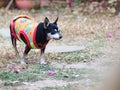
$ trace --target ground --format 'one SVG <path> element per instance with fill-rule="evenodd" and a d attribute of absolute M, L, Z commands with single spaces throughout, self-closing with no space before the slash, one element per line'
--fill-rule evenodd
<path fill-rule="evenodd" d="M 108 70 L 110 74 L 112 70 L 119 62 L 120 58 L 119 53 L 120 47 L 120 25 L 119 21 L 120 15 L 115 16 L 103 15 L 99 14 L 95 15 L 80 15 L 82 14 L 75 15 L 70 13 L 62 12 L 64 13 L 59 13 L 59 20 L 58 24 L 61 30 L 63 37 L 63 39 L 59 41 L 55 41 L 53 40 L 48 44 L 48 48 L 46 51 L 46 57 L 48 62 L 49 60 L 49 65 L 45 66 L 43 65 L 39 65 L 39 51 L 37 50 L 32 50 L 26 59 L 28 64 L 26 67 L 21 66 L 17 61 L 17 59 L 15 55 L 14 56 L 14 51 L 12 47 L 8 30 L 9 24 L 13 17 L 20 14 L 26 14 L 32 16 L 37 22 L 40 21 L 38 20 L 43 21 L 44 16 L 48 16 L 52 22 L 53 21 L 54 21 L 57 16 L 58 12 L 56 11 L 41 11 L 37 13 L 33 13 L 25 11 L 15 11 L 17 10 L 10 11 L 6 14 L 1 10 L 0 16 L 1 20 L 0 25 L 2 26 L 0 29 L 1 38 L 0 39 L 0 49 L 1 47 L 0 56 L 0 70 L 1 68 L 0 77 L 0 90 L 82 90 L 93 90 L 97 88 L 101 87 L 104 82 L 106 75 L 108 76 Z M 18 43 L 18 48 L 22 55 L 22 53 L 24 49 L 22 44 Z M 13 71 L 15 70 L 19 70 L 21 71 L 17 73 Z M 54 72 L 55 74 L 50 75 L 52 74 L 49 73 Z"/>

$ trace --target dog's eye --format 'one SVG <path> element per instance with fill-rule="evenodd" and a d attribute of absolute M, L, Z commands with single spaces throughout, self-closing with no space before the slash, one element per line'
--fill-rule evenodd
<path fill-rule="evenodd" d="M 53 30 L 56 32 L 59 30 L 55 29 Z"/>

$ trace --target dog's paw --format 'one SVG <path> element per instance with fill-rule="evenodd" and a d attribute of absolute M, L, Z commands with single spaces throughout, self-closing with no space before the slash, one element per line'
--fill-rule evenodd
<path fill-rule="evenodd" d="M 47 65 L 48 63 L 44 61 L 40 62 L 41 65 Z"/>
<path fill-rule="evenodd" d="M 48 64 L 45 60 L 45 58 L 43 57 L 40 58 L 40 63 L 41 65 L 45 65 Z"/>
<path fill-rule="evenodd" d="M 40 60 L 40 64 L 43 65 L 47 65 L 48 64 L 43 58 L 41 59 Z"/>
<path fill-rule="evenodd" d="M 22 60 L 19 62 L 23 65 L 26 65 L 26 62 Z"/>

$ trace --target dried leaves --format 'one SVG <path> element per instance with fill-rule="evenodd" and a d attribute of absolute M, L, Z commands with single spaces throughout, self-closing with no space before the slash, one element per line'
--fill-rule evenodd
<path fill-rule="evenodd" d="M 15 63 L 10 62 L 7 67 L 9 69 L 7 70 L 16 74 L 18 74 L 20 72 L 24 71 L 26 68 L 25 66 L 21 65 L 19 65 Z"/>

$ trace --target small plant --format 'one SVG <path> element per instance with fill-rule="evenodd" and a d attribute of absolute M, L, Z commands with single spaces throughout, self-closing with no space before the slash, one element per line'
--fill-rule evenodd
<path fill-rule="evenodd" d="M 79 6 L 82 2 L 85 2 L 89 0 L 76 0 L 75 5 Z"/>
<path fill-rule="evenodd" d="M 102 55 L 102 53 L 100 52 L 95 51 L 97 52 L 92 52 L 88 50 L 90 49 L 85 49 L 87 50 L 73 52 L 61 53 L 54 53 L 54 55 L 49 53 L 48 56 L 48 58 L 49 56 L 51 60 L 54 60 L 58 62 L 65 62 L 69 64 L 75 62 L 88 62 L 95 59 L 96 58 Z"/>
<path fill-rule="evenodd" d="M 17 73 L 9 72 L 4 72 L 0 73 L 0 78 L 3 82 L 4 86 L 11 86 L 23 84 L 25 82 L 29 83 L 30 82 L 34 82 L 39 80 L 52 79 L 58 80 L 73 81 L 80 80 L 86 78 L 84 77 L 86 73 L 90 74 L 90 76 L 93 72 L 94 74 L 94 70 L 88 69 L 83 68 L 79 69 L 74 68 L 70 69 L 57 68 L 50 66 L 37 65 L 35 66 L 34 66 L 32 70 L 20 72 L 16 74 Z M 50 73 L 49 75 L 50 71 L 54 71 L 55 73 L 54 75 L 50 75 Z"/>
<path fill-rule="evenodd" d="M 4 84 L 3 82 L 4 86 L 11 86 L 12 84 L 12 86 L 16 85 L 23 84 L 23 82 L 31 82 L 36 81 L 41 79 L 36 75 L 29 72 L 24 72 L 17 74 L 9 72 L 2 72 L 4 73 L 0 73 L 0 77 L 3 81 L 4 79 Z"/>

